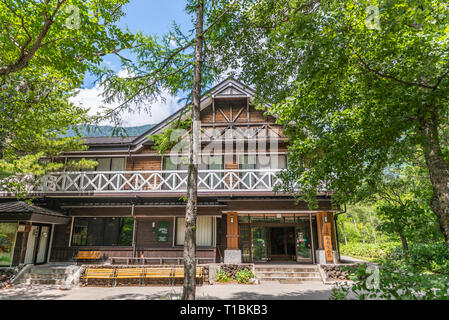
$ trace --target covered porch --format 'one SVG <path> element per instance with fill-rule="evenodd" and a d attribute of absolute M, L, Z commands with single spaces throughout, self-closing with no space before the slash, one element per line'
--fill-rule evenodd
<path fill-rule="evenodd" d="M 227 225 L 226 234 L 226 246 L 224 258 L 224 263 L 287 264 L 324 264 L 337 263 L 338 259 L 333 212 L 287 212 L 277 211 L 277 213 L 269 212 L 268 213 L 233 211 L 225 213 Z"/>

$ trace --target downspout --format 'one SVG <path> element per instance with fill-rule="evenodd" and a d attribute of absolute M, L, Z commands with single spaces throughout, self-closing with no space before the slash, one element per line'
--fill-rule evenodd
<path fill-rule="evenodd" d="M 340 248 L 339 241 L 338 226 L 337 222 L 339 214 L 340 215 L 346 213 L 346 204 L 344 204 L 344 210 L 335 214 L 334 216 L 334 220 L 336 236 L 337 250 L 338 255 L 338 259 L 339 263 L 341 261 Z"/>

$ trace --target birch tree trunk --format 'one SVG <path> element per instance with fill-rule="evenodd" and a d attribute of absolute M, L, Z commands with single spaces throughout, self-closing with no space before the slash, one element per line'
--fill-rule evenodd
<path fill-rule="evenodd" d="M 188 174 L 187 185 L 187 197 L 185 227 L 184 258 L 184 282 L 182 300 L 195 300 L 196 286 L 195 276 L 196 274 L 196 226 L 197 204 L 198 159 L 200 152 L 200 109 L 201 87 L 201 74 L 203 51 L 203 28 L 204 0 L 198 0 L 197 9 L 196 36 L 194 72 L 192 96 L 192 124 L 190 137 Z"/>
<path fill-rule="evenodd" d="M 372 229 L 372 231 L 374 239 L 374 243 L 377 243 L 376 231 L 376 227 L 373 221 L 371 211 L 371 207 L 369 207 L 369 216 Z"/>

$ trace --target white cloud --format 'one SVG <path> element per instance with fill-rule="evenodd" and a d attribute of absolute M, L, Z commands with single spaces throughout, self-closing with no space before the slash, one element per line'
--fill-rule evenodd
<path fill-rule="evenodd" d="M 178 98 L 174 97 L 167 93 L 164 93 L 161 99 L 152 103 L 150 113 L 143 110 L 139 112 L 137 111 L 138 107 L 132 109 L 136 112 L 127 112 L 122 114 L 123 126 L 138 126 L 158 123 L 177 111 L 177 110 L 183 106 L 177 103 Z M 113 108 L 119 105 L 119 102 L 108 104 L 104 104 L 102 96 L 104 89 L 101 85 L 97 84 L 94 87 L 90 88 L 79 89 L 78 94 L 70 99 L 70 102 L 89 110 L 89 115 L 96 115 L 101 110 L 100 107 L 104 106 Z M 120 71 L 119 75 L 124 77 L 127 74 L 126 71 Z M 101 125 L 112 125 L 108 122 L 102 122 Z"/>

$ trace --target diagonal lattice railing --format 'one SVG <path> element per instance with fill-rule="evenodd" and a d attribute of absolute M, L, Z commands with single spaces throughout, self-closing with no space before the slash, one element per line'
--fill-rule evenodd
<path fill-rule="evenodd" d="M 91 192 L 100 193 L 123 192 L 185 192 L 187 188 L 187 171 L 106 171 L 104 172 L 92 171 L 86 172 L 61 172 L 48 174 L 38 179 L 35 183 L 29 184 L 26 188 L 29 193 L 86 193 Z M 244 170 L 200 170 L 198 176 L 198 192 L 213 191 L 221 192 L 228 191 L 273 191 L 275 186 L 283 184 L 278 175 L 282 169 L 265 169 L 255 170 L 246 169 Z"/>

